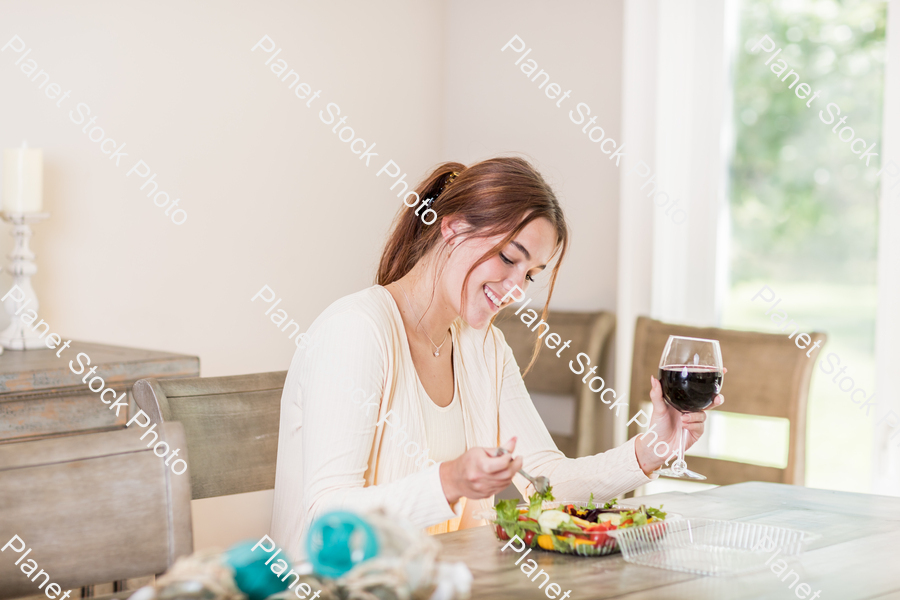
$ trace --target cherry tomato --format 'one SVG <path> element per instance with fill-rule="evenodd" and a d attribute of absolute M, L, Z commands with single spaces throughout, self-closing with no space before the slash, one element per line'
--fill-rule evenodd
<path fill-rule="evenodd" d="M 605 531 L 595 531 L 590 533 L 590 538 L 594 545 L 598 547 L 603 546 L 609 537 Z"/>
<path fill-rule="evenodd" d="M 497 534 L 499 539 L 504 541 L 510 539 L 508 535 L 503 528 L 498 524 L 494 527 L 496 527 Z"/>
<path fill-rule="evenodd" d="M 531 547 L 533 538 L 534 538 L 535 534 L 532 530 L 526 530 L 524 536 L 524 541 L 527 546 Z"/>

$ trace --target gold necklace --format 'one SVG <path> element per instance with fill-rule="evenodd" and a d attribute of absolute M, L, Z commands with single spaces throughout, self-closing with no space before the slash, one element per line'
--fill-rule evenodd
<path fill-rule="evenodd" d="M 435 357 L 439 357 L 439 353 L 440 349 L 446 341 L 449 334 L 449 330 L 445 336 L 440 345 L 435 344 L 423 327 L 423 332 L 435 348 L 434 355 Z M 418 316 L 416 312 L 412 306 L 408 296 L 398 279 L 396 283 L 403 293 L 412 312 L 417 319 L 417 325 L 418 323 Z"/>

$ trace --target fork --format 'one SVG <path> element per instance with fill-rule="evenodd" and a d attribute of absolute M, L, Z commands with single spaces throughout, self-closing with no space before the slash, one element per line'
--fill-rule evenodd
<path fill-rule="evenodd" d="M 545 494 L 550 486 L 550 482 L 548 478 L 544 476 L 533 477 L 522 469 L 517 472 L 534 485 L 536 491 L 541 494 Z M 494 456 L 497 457 L 509 452 L 505 448 L 501 446 L 494 451 Z"/>

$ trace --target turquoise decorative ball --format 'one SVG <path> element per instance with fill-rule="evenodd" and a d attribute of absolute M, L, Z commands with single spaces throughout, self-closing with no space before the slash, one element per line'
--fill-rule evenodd
<path fill-rule="evenodd" d="M 266 553 L 255 552 L 251 551 L 254 543 L 249 541 L 238 544 L 227 550 L 224 556 L 225 562 L 235 570 L 235 585 L 251 600 L 261 600 L 287 589 L 288 583 L 280 579 L 265 563 L 271 555 Z"/>
<path fill-rule="evenodd" d="M 329 578 L 337 578 L 343 575 L 357 564 L 376 556 L 379 551 L 379 543 L 375 532 L 369 523 L 354 513 L 342 511 L 333 511 L 323 515 L 313 522 L 307 535 L 306 544 L 308 557 L 316 573 Z"/>

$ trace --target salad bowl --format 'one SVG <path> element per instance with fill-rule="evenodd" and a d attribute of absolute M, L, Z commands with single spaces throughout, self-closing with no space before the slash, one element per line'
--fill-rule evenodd
<path fill-rule="evenodd" d="M 637 508 L 617 506 L 615 500 L 598 507 L 591 501 L 555 501 L 550 494 L 543 496 L 536 494 L 530 498 L 528 503 L 519 503 L 515 500 L 500 500 L 492 510 L 481 512 L 475 517 L 489 521 L 498 540 L 505 541 L 517 536 L 526 546 L 552 552 L 585 556 L 605 556 L 619 551 L 617 539 L 612 532 L 648 524 L 658 524 L 654 530 L 658 536 L 665 535 L 666 519 L 678 518 L 659 509 L 641 505 Z"/>

